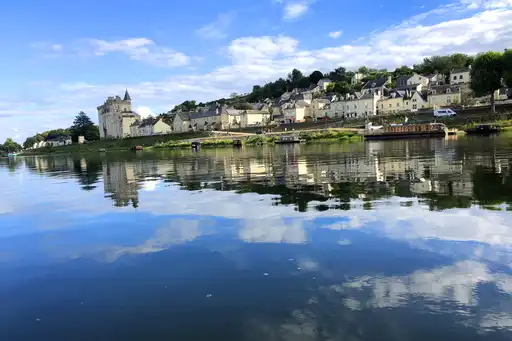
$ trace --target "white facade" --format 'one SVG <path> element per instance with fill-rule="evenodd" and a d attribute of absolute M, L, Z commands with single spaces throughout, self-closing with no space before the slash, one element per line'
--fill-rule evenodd
<path fill-rule="evenodd" d="M 119 96 L 113 97 L 108 97 L 106 101 L 102 105 L 97 107 L 98 113 L 98 118 L 100 134 L 100 139 L 111 138 L 121 138 L 128 137 L 131 131 L 130 127 L 136 120 L 140 120 L 140 116 L 132 111 L 131 99 L 127 91 L 126 92 L 123 100 Z"/>
<path fill-rule="evenodd" d="M 428 86 L 430 79 L 422 75 L 416 74 L 415 72 L 407 81 L 407 85 L 420 84 L 423 86 Z"/>
<path fill-rule="evenodd" d="M 453 70 L 450 74 L 450 84 L 457 84 L 470 83 L 471 81 L 470 72 L 470 68 L 466 68 L 468 69 L 463 69 Z"/>

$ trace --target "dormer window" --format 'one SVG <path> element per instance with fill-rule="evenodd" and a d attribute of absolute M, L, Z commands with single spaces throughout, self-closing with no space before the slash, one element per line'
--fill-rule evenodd
<path fill-rule="evenodd" d="M 446 91 L 446 93 L 451 93 L 451 89 L 449 88 L 447 88 Z"/>
<path fill-rule="evenodd" d="M 436 90 L 432 90 L 432 94 L 436 94 Z"/>

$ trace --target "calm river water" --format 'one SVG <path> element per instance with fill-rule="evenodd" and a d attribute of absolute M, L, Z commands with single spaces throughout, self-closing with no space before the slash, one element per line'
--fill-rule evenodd
<path fill-rule="evenodd" d="M 127 153 L 81 156 L 20 157 L 0 160 L 0 341 L 219 340 L 299 340 L 512 340 L 512 138 L 501 137 L 491 138 L 432 139 L 344 144 L 323 144 L 192 151 Z"/>

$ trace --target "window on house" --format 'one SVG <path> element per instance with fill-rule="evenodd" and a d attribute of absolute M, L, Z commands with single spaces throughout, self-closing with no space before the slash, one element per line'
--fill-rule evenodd
<path fill-rule="evenodd" d="M 399 103 L 397 103 L 396 106 L 399 107 Z"/>
<path fill-rule="evenodd" d="M 390 109 L 392 106 L 392 104 L 389 104 Z"/>
<path fill-rule="evenodd" d="M 417 109 L 417 105 L 415 103 L 412 107 L 413 109 Z"/>
<path fill-rule="evenodd" d="M 432 94 L 436 94 L 436 90 L 432 90 Z"/>
<path fill-rule="evenodd" d="M 459 79 L 463 79 L 463 75 L 461 75 L 460 74 Z"/>
<path fill-rule="evenodd" d="M 454 76 L 453 79 L 456 80 L 457 80 L 457 76 Z"/>
<path fill-rule="evenodd" d="M 451 89 L 449 88 L 447 88 L 446 91 L 446 93 L 451 93 Z"/>
<path fill-rule="evenodd" d="M 452 102 L 451 97 L 447 97 L 446 102 L 448 104 L 450 104 Z"/>
<path fill-rule="evenodd" d="M 418 102 L 417 101 L 416 99 L 412 99 L 413 104 L 414 102 Z"/>

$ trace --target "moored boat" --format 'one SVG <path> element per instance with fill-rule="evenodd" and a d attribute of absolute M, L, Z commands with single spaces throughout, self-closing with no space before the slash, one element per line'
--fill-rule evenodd
<path fill-rule="evenodd" d="M 296 143 L 300 143 L 300 139 L 299 136 L 295 135 L 282 135 L 273 143 L 280 144 L 285 144 Z"/>
<path fill-rule="evenodd" d="M 393 124 L 386 126 L 374 126 L 370 123 L 366 123 L 365 129 L 364 138 L 368 140 L 389 139 L 417 138 L 426 137 L 446 137 L 448 129 L 444 124 L 440 123 L 407 124 Z"/>
<path fill-rule="evenodd" d="M 500 127 L 490 124 L 481 124 L 474 127 L 466 129 L 465 132 L 468 134 L 473 134 L 486 135 L 495 134 L 500 132 Z"/>

